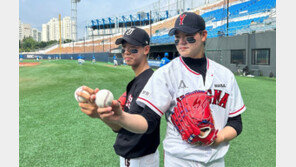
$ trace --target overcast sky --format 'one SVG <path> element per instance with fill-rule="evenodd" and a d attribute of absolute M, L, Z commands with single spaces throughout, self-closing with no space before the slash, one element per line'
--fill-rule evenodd
<path fill-rule="evenodd" d="M 84 28 L 87 23 L 90 24 L 90 20 L 92 19 L 118 15 L 126 12 L 146 6 L 159 0 L 81 0 L 77 6 L 78 11 L 77 15 L 78 37 L 84 36 Z M 34 28 L 36 28 L 41 31 L 42 24 L 47 23 L 52 17 L 58 18 L 59 14 L 61 14 L 61 17 L 70 16 L 71 18 L 71 0 L 19 0 L 19 17 L 22 23 L 30 24 Z"/>

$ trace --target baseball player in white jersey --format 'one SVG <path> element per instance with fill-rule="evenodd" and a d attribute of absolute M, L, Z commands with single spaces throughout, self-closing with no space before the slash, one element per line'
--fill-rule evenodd
<path fill-rule="evenodd" d="M 151 113 L 155 113 L 160 117 L 165 115 L 167 120 L 167 127 L 166 136 L 163 142 L 164 150 L 164 162 L 166 167 L 224 167 L 224 157 L 229 148 L 229 141 L 233 139 L 242 132 L 242 124 L 241 115 L 246 109 L 238 85 L 234 76 L 230 70 L 206 57 L 204 50 L 207 33 L 205 29 L 205 22 L 201 16 L 191 12 L 185 12 L 178 17 L 175 23 L 175 27 L 170 30 L 169 35 L 175 35 L 175 44 L 178 51 L 181 56 L 174 59 L 165 66 L 156 70 L 142 91 L 137 100 L 138 105 L 144 108 L 146 114 L 139 115 L 137 114 L 129 114 L 116 108 L 115 105 L 109 108 L 99 109 L 98 112 L 102 118 L 118 124 L 133 132 L 139 133 L 143 133 L 150 130 L 153 126 L 152 122 L 156 120 L 156 116 Z M 198 91 L 204 91 L 213 96 L 210 103 L 211 112 L 214 120 L 214 126 L 219 131 L 212 145 L 205 146 L 190 144 L 183 140 L 179 132 L 173 124 L 171 118 L 179 98 L 189 95 Z"/>

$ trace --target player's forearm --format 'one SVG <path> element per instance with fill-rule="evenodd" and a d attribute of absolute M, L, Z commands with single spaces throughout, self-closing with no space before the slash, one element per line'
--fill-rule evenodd
<path fill-rule="evenodd" d="M 237 132 L 236 131 L 233 127 L 229 126 L 226 126 L 222 131 L 223 136 L 224 134 L 224 140 L 225 142 L 229 141 L 233 139 L 237 136 Z"/>
<path fill-rule="evenodd" d="M 120 126 L 131 132 L 135 133 L 142 134 L 146 132 L 148 128 L 148 124 L 146 119 L 142 116 L 137 114 L 131 114 L 124 112 L 123 112 L 122 116 L 118 123 Z"/>
<path fill-rule="evenodd" d="M 118 132 L 122 127 L 120 125 L 109 122 L 105 120 L 102 120 L 105 124 L 109 126 L 114 132 Z"/>
<path fill-rule="evenodd" d="M 237 136 L 237 132 L 236 131 L 233 127 L 229 126 L 224 127 L 220 132 L 219 132 L 217 137 L 215 141 L 215 144 L 218 145 L 223 142 L 227 142 L 233 139 Z"/>

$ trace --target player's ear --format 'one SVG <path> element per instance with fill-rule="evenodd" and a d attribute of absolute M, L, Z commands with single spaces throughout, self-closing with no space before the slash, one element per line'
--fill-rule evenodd
<path fill-rule="evenodd" d="M 205 42 L 207 37 L 207 33 L 208 35 L 207 30 L 203 30 L 202 35 L 202 41 Z"/>
<path fill-rule="evenodd" d="M 150 50 L 150 45 L 146 45 L 144 48 L 144 54 L 147 55 L 149 54 Z"/>

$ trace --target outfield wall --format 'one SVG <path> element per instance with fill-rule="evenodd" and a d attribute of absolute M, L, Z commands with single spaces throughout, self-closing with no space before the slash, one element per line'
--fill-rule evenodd
<path fill-rule="evenodd" d="M 79 55 L 84 57 L 85 60 L 87 60 L 91 61 L 93 56 L 95 56 L 96 61 L 107 62 L 109 61 L 109 57 L 113 56 L 113 53 L 112 55 L 108 52 L 105 52 L 101 53 L 82 53 L 64 54 L 23 54 L 23 58 L 26 59 L 36 59 L 37 55 L 39 58 L 40 59 L 49 59 L 49 56 L 52 59 L 71 59 L 71 56 L 73 60 L 77 60 L 77 58 Z"/>

